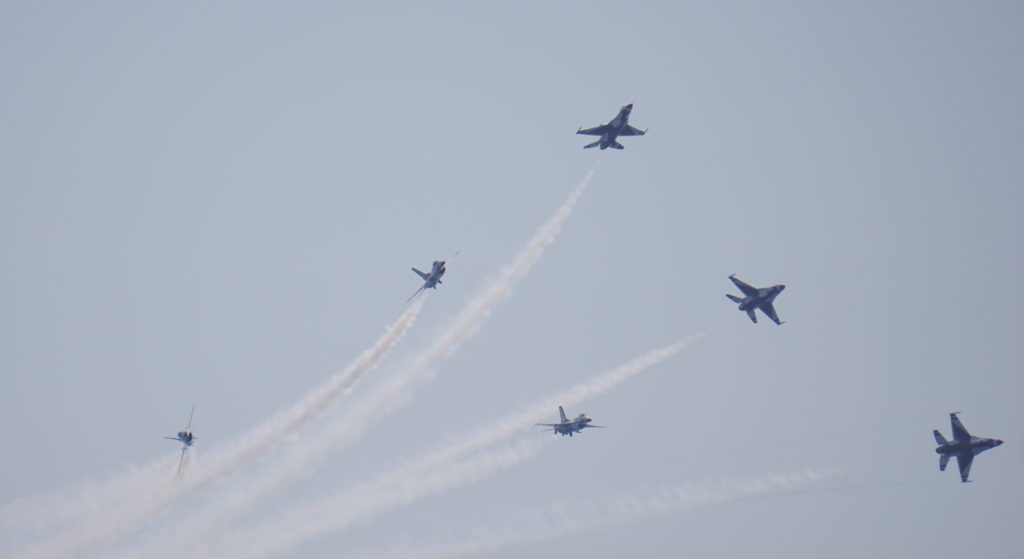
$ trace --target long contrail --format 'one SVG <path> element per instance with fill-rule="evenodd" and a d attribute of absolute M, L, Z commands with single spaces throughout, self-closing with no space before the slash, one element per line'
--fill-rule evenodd
<path fill-rule="evenodd" d="M 488 454 L 479 455 L 459 463 L 463 457 L 501 442 L 526 429 L 533 429 L 533 422 L 551 414 L 557 405 L 574 405 L 607 392 L 674 355 L 705 334 L 698 334 L 650 352 L 610 371 L 597 375 L 559 394 L 546 398 L 530 407 L 511 414 L 477 431 L 464 439 L 451 443 L 400 468 L 348 490 L 321 499 L 314 503 L 275 516 L 263 526 L 248 530 L 246 537 L 236 537 L 217 528 L 218 537 L 226 534 L 237 557 L 249 557 L 277 553 L 317 536 L 343 529 L 354 521 L 364 519 L 388 508 L 411 503 L 420 498 L 471 482 L 522 462 L 542 447 L 540 442 L 528 441 Z M 221 550 L 218 556 L 233 556 L 231 551 Z"/>
<path fill-rule="evenodd" d="M 424 304 L 422 299 L 410 306 L 384 334 L 352 363 L 302 400 L 190 469 L 187 476 L 176 477 L 173 468 L 168 468 L 165 460 L 122 474 L 105 483 L 90 485 L 64 499 L 48 500 L 47 509 L 56 504 L 63 509 L 73 509 L 75 513 L 64 530 L 57 533 L 40 533 L 37 541 L 24 545 L 19 556 L 26 558 L 52 558 L 80 556 L 111 545 L 132 534 L 158 516 L 181 497 L 197 493 L 230 476 L 287 442 L 330 408 L 346 397 L 365 375 L 375 369 L 413 324 Z M 46 511 L 26 510 L 25 513 L 40 516 Z"/>
<path fill-rule="evenodd" d="M 484 522 L 480 518 L 464 519 L 446 528 L 434 527 L 430 530 L 434 537 L 432 542 L 405 542 L 403 548 L 368 551 L 357 555 L 366 559 L 448 559 L 481 553 L 505 547 L 521 545 L 630 524 L 645 518 L 683 513 L 699 508 L 742 499 L 787 493 L 831 476 L 835 471 L 804 470 L 806 471 L 665 486 L 596 499 L 559 503 Z"/>
<path fill-rule="evenodd" d="M 188 523 L 203 531 L 216 532 L 238 514 L 247 510 L 252 504 L 268 497 L 309 472 L 329 454 L 360 437 L 371 424 L 408 399 L 414 387 L 430 379 L 439 365 L 476 333 L 495 307 L 510 295 L 515 285 L 526 276 L 540 258 L 545 248 L 554 241 L 589 183 L 596 169 L 596 163 L 551 217 L 538 228 L 527 244 L 491 284 L 462 310 L 449 328 L 410 364 L 360 401 L 341 419 L 328 425 L 317 435 L 295 446 L 287 458 L 279 461 L 273 470 L 247 486 L 246 490 L 234 493 L 228 498 L 205 507 Z M 174 538 L 173 545 L 182 543 L 179 538 Z"/>

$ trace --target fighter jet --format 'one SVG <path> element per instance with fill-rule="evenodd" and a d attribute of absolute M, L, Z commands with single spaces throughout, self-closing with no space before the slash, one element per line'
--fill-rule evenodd
<path fill-rule="evenodd" d="M 428 288 L 435 289 L 437 285 L 443 283 L 440 278 L 446 273 L 445 261 L 433 261 L 432 268 L 429 273 L 424 272 L 414 267 L 411 269 L 424 280 L 424 285 L 419 288 L 407 301 L 408 302 L 415 298 L 419 293 Z"/>
<path fill-rule="evenodd" d="M 604 428 L 604 426 L 591 425 L 592 419 L 582 413 L 575 418 L 571 420 L 567 417 L 562 406 L 559 406 L 560 419 L 560 423 L 548 424 L 539 423 L 535 425 L 542 426 L 553 427 L 553 431 L 564 436 L 568 434 L 571 438 L 574 433 L 579 433 L 585 428 Z"/>
<path fill-rule="evenodd" d="M 933 434 L 936 441 L 940 446 L 935 449 L 939 456 L 940 472 L 945 470 L 951 456 L 956 456 L 962 482 L 965 483 L 969 481 L 968 477 L 974 457 L 982 452 L 1001 445 L 1004 441 L 997 439 L 976 437 L 969 434 L 956 415 L 960 412 L 949 413 L 951 422 L 953 441 L 947 441 L 938 430 L 933 430 Z"/>
<path fill-rule="evenodd" d="M 729 299 L 739 304 L 739 310 L 745 311 L 753 323 L 757 322 L 755 310 L 759 308 L 772 320 L 778 325 L 782 324 L 773 306 L 773 300 L 787 287 L 781 284 L 765 288 L 756 288 L 740 280 L 733 274 L 728 277 L 744 294 L 743 298 L 729 294 L 725 294 Z"/>
<path fill-rule="evenodd" d="M 616 117 L 606 124 L 587 129 L 578 129 L 577 134 L 600 136 L 599 140 L 584 146 L 585 149 L 599 146 L 602 151 L 610 147 L 621 150 L 625 147 L 616 141 L 618 136 L 643 136 L 648 130 L 641 130 L 628 124 L 628 119 L 633 107 L 632 103 L 622 107 Z"/>
<path fill-rule="evenodd" d="M 185 429 L 177 433 L 176 437 L 167 436 L 163 437 L 166 439 L 179 441 L 183 443 L 182 452 L 181 457 L 179 461 L 178 474 L 180 474 L 184 456 L 188 448 L 192 446 L 193 442 L 196 438 L 190 430 L 191 423 L 194 413 L 195 405 L 193 405 Z"/>

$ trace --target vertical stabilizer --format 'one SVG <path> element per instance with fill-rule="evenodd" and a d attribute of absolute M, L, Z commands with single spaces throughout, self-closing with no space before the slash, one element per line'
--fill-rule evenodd
<path fill-rule="evenodd" d="M 564 423 L 568 422 L 568 419 L 566 415 L 562 406 L 559 406 L 560 419 L 562 423 Z"/>

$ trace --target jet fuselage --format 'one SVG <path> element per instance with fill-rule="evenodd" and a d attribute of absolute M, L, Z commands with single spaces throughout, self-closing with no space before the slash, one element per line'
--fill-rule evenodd
<path fill-rule="evenodd" d="M 445 261 L 434 261 L 432 265 L 432 269 L 426 280 L 427 287 L 436 289 L 436 286 L 440 281 L 446 270 L 445 265 Z"/>
<path fill-rule="evenodd" d="M 976 455 L 980 453 L 1003 444 L 1002 440 L 998 439 L 973 437 L 968 441 L 950 441 L 947 443 L 939 446 L 935 449 L 935 453 L 955 456 L 965 453 L 970 452 Z"/>
<path fill-rule="evenodd" d="M 785 285 L 780 285 L 759 289 L 757 294 L 745 297 L 739 305 L 739 310 L 746 311 L 759 308 L 763 305 L 773 302 L 778 295 L 785 289 Z"/>
<path fill-rule="evenodd" d="M 571 421 L 554 428 L 557 433 L 571 436 L 575 433 L 581 432 L 593 419 L 585 416 L 586 415 L 581 414 Z"/>
<path fill-rule="evenodd" d="M 601 136 L 599 147 L 602 151 L 606 149 L 616 142 L 619 135 L 628 124 L 629 116 L 633 107 L 632 103 L 622 107 L 616 117 L 608 123 L 610 130 Z"/>

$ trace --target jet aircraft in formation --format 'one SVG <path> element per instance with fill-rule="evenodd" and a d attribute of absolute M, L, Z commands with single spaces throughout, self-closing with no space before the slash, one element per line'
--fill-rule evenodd
<path fill-rule="evenodd" d="M 553 427 L 553 431 L 564 436 L 568 434 L 571 438 L 574 433 L 579 433 L 585 428 L 604 428 L 604 426 L 592 425 L 592 419 L 582 413 L 570 420 L 567 416 L 562 406 L 558 406 L 561 422 L 550 424 L 539 423 L 535 425 L 542 426 Z"/>
<path fill-rule="evenodd" d="M 193 405 L 185 429 L 177 433 L 177 436 L 173 437 L 167 436 L 163 437 L 166 439 L 179 441 L 183 443 L 182 452 L 179 462 L 178 472 L 180 475 L 184 456 L 188 448 L 192 446 L 193 442 L 196 438 L 190 430 L 191 423 L 194 413 L 195 405 Z"/>
<path fill-rule="evenodd" d="M 950 458 L 956 456 L 962 482 L 965 483 L 969 481 L 968 477 L 974 457 L 982 452 L 1001 445 L 1003 441 L 999 439 L 977 437 L 970 435 L 957 416 L 958 412 L 951 412 L 950 416 L 953 440 L 948 442 L 938 430 L 933 430 L 933 434 L 936 441 L 940 446 L 935 449 L 939 456 L 940 471 L 944 471 Z"/>
<path fill-rule="evenodd" d="M 437 285 L 443 283 L 441 280 L 446 271 L 446 261 L 434 261 L 430 273 L 424 272 L 414 267 L 411 269 L 424 280 L 424 284 L 406 301 L 409 302 L 424 290 L 428 288 L 435 289 Z"/>
<path fill-rule="evenodd" d="M 739 304 L 739 310 L 746 312 L 752 322 L 757 323 L 755 310 L 760 309 L 772 320 L 778 325 L 782 324 L 773 306 L 773 301 L 786 287 L 781 284 L 765 288 L 755 288 L 732 275 L 728 277 L 744 294 L 743 298 L 729 294 L 725 295 L 734 302 Z"/>
<path fill-rule="evenodd" d="M 629 116 L 633 108 L 632 103 L 621 108 L 619 112 L 610 122 L 588 129 L 578 129 L 577 134 L 600 136 L 598 140 L 583 147 L 585 149 L 599 146 L 602 151 L 610 147 L 621 150 L 625 147 L 616 140 L 620 136 L 643 136 L 647 130 L 641 130 L 628 124 Z"/>

